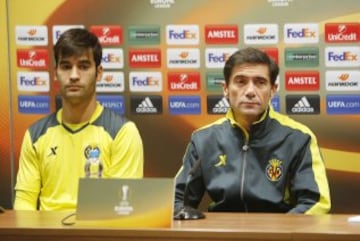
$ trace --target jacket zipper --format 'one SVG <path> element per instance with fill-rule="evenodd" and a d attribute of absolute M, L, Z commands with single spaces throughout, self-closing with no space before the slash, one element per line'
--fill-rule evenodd
<path fill-rule="evenodd" d="M 244 205 L 245 212 L 249 212 L 248 211 L 247 205 L 244 199 L 244 188 L 245 178 L 245 174 L 247 159 L 247 150 L 249 149 L 248 142 L 249 141 L 246 141 L 242 148 L 243 152 L 243 163 L 241 183 L 240 190 L 240 197 L 244 204 Z"/>

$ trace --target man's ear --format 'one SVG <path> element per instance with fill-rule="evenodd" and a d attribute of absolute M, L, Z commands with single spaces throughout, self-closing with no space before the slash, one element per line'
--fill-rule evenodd
<path fill-rule="evenodd" d="M 271 97 L 272 99 L 275 95 L 278 89 L 278 84 L 276 83 L 272 85 L 271 88 Z"/>
<path fill-rule="evenodd" d="M 228 90 L 228 86 L 227 86 L 225 81 L 222 82 L 223 94 L 225 98 L 226 98 L 230 97 L 227 95 L 229 95 Z"/>
<path fill-rule="evenodd" d="M 96 79 L 97 83 L 99 81 L 101 81 L 102 76 L 103 72 L 103 68 L 102 65 L 98 65 L 100 66 L 97 66 L 96 73 Z"/>
<path fill-rule="evenodd" d="M 57 81 L 58 81 L 57 74 L 57 68 L 55 65 L 54 70 L 54 80 Z"/>

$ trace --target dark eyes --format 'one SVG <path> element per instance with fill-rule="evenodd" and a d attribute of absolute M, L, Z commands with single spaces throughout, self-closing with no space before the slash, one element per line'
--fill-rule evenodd
<path fill-rule="evenodd" d="M 234 78 L 234 83 L 240 85 L 245 85 L 250 81 L 252 81 L 255 85 L 260 86 L 266 85 L 268 83 L 267 79 L 259 77 L 258 79 L 257 77 L 253 78 L 253 79 L 241 76 Z"/>
<path fill-rule="evenodd" d="M 65 70 L 69 70 L 73 68 L 73 65 L 69 64 L 60 64 L 60 69 Z M 80 64 L 76 67 L 81 70 L 86 70 L 90 68 L 90 65 L 88 64 Z"/>

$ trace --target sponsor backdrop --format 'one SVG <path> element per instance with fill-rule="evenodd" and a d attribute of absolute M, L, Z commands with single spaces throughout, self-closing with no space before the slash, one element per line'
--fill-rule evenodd
<path fill-rule="evenodd" d="M 2 56 L 0 97 L 2 101 L 1 116 L 1 204 L 9 208 L 11 204 L 21 142 L 24 132 L 31 123 L 62 106 L 56 93 L 58 86 L 54 80 L 52 50 L 53 45 L 64 30 L 76 26 L 90 29 L 98 36 L 104 47 L 102 64 L 105 70 L 104 78 L 97 84 L 98 100 L 106 106 L 129 117 L 138 125 L 144 140 L 145 152 L 145 177 L 174 177 L 181 164 L 181 159 L 192 131 L 197 128 L 221 117 L 229 106 L 227 100 L 222 98 L 221 84 L 223 80 L 222 67 L 228 56 L 241 47 L 252 46 L 261 48 L 276 60 L 281 68 L 278 93 L 272 102 L 274 108 L 310 126 L 317 136 L 325 159 L 330 181 L 333 199 L 333 213 L 360 212 L 360 146 L 359 124 L 360 110 L 360 6 L 357 0 L 256 0 L 252 1 L 218 0 L 107 0 L 103 1 L 87 0 L 68 1 L 22 0 L 1 1 L 0 8 L 2 15 L 1 27 L 9 31 L 0 31 Z M 9 59 L 5 57 L 8 50 Z"/>
<path fill-rule="evenodd" d="M 10 201 L 12 184 L 11 181 L 11 167 L 12 163 L 11 156 L 13 152 L 13 148 L 10 130 L 13 124 L 10 120 L 10 109 L 12 109 L 10 105 L 10 88 L 11 82 L 9 78 L 9 73 L 8 40 L 7 22 L 6 1 L 4 0 L 0 0 L 0 56 L 2 56 L 0 62 L 0 101 L 1 105 L 0 112 L 0 134 L 1 132 L 0 141 L 0 205 L 6 205 L 8 208 Z"/>

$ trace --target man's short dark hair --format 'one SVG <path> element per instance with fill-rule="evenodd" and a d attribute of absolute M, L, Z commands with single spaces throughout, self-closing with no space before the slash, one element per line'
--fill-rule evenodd
<path fill-rule="evenodd" d="M 276 80 L 279 73 L 279 67 L 274 60 L 261 50 L 256 48 L 251 47 L 247 47 L 239 50 L 232 54 L 226 62 L 223 71 L 224 77 L 227 86 L 229 83 L 233 68 L 238 65 L 245 64 L 264 64 L 268 66 L 271 84 L 274 85 Z"/>
<path fill-rule="evenodd" d="M 98 39 L 98 37 L 91 32 L 85 29 L 81 28 L 73 28 L 66 31 L 61 34 L 53 49 L 54 51 L 55 64 L 58 65 L 59 58 L 62 57 L 79 56 L 91 49 L 93 54 L 94 60 L 97 68 L 101 63 L 102 55 L 102 47 Z"/>

